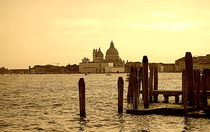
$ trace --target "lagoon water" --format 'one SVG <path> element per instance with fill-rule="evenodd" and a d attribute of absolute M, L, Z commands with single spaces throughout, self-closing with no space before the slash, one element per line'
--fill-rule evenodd
<path fill-rule="evenodd" d="M 86 76 L 82 74 L 47 74 L 39 75 L 37 74 L 33 75 L 27 74 L 25 75 L 0 75 L 0 131 L 10 131 L 14 132 L 23 131 L 63 131 L 67 131 L 71 132 L 78 131 L 96 131 L 103 132 L 111 131 L 109 132 L 128 131 L 135 132 L 139 131 L 148 132 L 163 132 L 167 131 L 171 132 L 192 131 L 201 131 L 205 132 L 210 131 L 210 119 L 202 118 L 187 118 L 174 116 L 152 115 L 131 115 L 125 113 L 126 106 L 127 82 L 124 85 L 124 114 L 117 114 L 117 80 L 120 75 L 125 79 L 127 74 L 112 74 L 111 76 L 107 76 L 104 74 L 90 74 Z M 181 89 L 181 73 L 159 73 L 159 89 Z M 84 77 L 86 85 L 86 109 L 87 117 L 83 119 L 79 117 L 78 96 L 78 81 L 80 77 Z"/>

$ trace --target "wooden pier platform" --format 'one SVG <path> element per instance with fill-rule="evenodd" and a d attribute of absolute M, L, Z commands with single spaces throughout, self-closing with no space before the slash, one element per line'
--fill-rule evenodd
<path fill-rule="evenodd" d="M 203 108 L 201 109 L 203 110 L 197 109 L 194 107 L 192 107 L 188 106 L 186 112 L 183 105 L 181 104 L 161 103 L 161 102 L 159 103 L 154 103 L 150 104 L 150 108 L 145 109 L 142 105 L 137 108 L 139 109 L 126 109 L 126 113 L 128 114 L 139 115 L 148 115 L 153 114 L 162 115 L 179 116 L 184 116 L 201 117 L 206 117 L 210 118 L 210 117 L 209 113 L 206 113 L 204 112 L 205 110 L 208 111 L 210 110 L 210 106 Z"/>
<path fill-rule="evenodd" d="M 182 90 L 153 90 L 152 93 L 154 95 L 163 95 L 164 99 L 164 101 L 162 102 L 169 103 L 169 97 L 174 96 L 175 97 L 175 101 L 178 105 L 180 98 L 179 100 L 179 96 L 183 94 Z M 210 98 L 210 90 L 206 91 L 207 95 L 207 98 Z M 140 91 L 140 94 L 142 94 L 142 91 Z M 202 91 L 199 92 L 202 93 Z"/>
<path fill-rule="evenodd" d="M 157 114 L 162 115 L 184 115 L 185 113 L 185 111 L 183 105 L 179 104 L 159 103 L 152 103 L 151 105 L 150 103 L 150 108 L 145 109 L 143 106 L 139 106 L 138 109 L 126 109 L 126 113 L 130 114 L 141 115 Z M 191 107 L 188 107 L 188 112 L 193 111 L 195 111 L 195 108 Z"/>

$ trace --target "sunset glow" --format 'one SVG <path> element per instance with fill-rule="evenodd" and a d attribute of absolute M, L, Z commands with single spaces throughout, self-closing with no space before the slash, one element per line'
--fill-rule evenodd
<path fill-rule="evenodd" d="M 78 64 L 84 56 L 92 59 L 92 49 L 100 47 L 104 53 L 108 47 L 111 40 L 115 43 L 115 47 L 117 48 L 122 59 L 132 61 L 141 61 L 144 54 L 147 55 L 150 62 L 157 62 L 174 63 L 175 60 L 184 56 L 186 51 L 191 51 L 194 56 L 210 54 L 210 0 L 201 1 L 197 0 L 178 0 L 174 1 L 170 0 L 132 0 L 124 2 L 119 0 L 108 0 L 104 1 L 90 0 L 39 0 L 0 0 L 0 65 L 9 68 L 28 68 L 29 65 L 44 64 L 53 64 L 60 63 L 60 65 L 74 64 Z"/>

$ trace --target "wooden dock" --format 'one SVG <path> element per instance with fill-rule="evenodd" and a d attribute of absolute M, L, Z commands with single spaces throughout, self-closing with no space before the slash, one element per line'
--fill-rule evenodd
<path fill-rule="evenodd" d="M 139 106 L 138 109 L 131 109 L 133 108 L 129 109 L 130 108 L 126 109 L 126 113 L 130 114 L 143 115 L 153 114 L 164 115 L 178 115 L 182 116 L 186 114 L 185 110 L 183 105 L 179 104 L 178 106 L 178 104 L 162 103 L 152 103 L 154 104 L 150 104 L 150 108 L 145 109 L 145 108 L 142 107 L 144 106 Z M 193 107 L 188 107 L 187 111 L 190 112 L 197 110 Z"/>
<path fill-rule="evenodd" d="M 209 114 L 210 106 L 203 107 L 202 109 L 198 109 L 194 107 L 190 107 L 190 105 L 187 109 L 187 111 L 185 110 L 183 105 L 181 104 L 159 103 L 154 103 L 149 105 L 151 107 L 146 109 L 142 107 L 144 106 L 139 106 L 138 109 L 131 109 L 127 108 L 126 111 L 127 114 L 140 115 L 148 115 L 152 114 L 168 116 L 185 116 L 197 118 L 210 118 L 210 112 Z"/>
<path fill-rule="evenodd" d="M 183 115 L 198 115 L 196 116 L 204 115 L 208 117 L 210 116 L 210 106 L 208 102 L 208 98 L 210 98 L 210 69 L 206 69 L 201 73 L 199 70 L 193 69 L 193 65 L 192 56 L 190 52 L 186 52 L 185 59 L 185 65 L 186 69 L 182 73 L 182 90 L 158 90 L 158 78 L 157 65 L 153 64 L 148 65 L 148 60 L 145 55 L 142 62 L 143 66 L 139 70 L 135 66 L 131 68 L 131 70 L 129 78 L 129 82 L 127 98 L 128 102 L 128 107 L 125 112 L 129 114 L 146 115 L 150 114 L 173 115 L 178 115 L 176 116 Z M 175 103 L 169 103 L 169 97 L 175 97 Z M 158 96 L 163 94 L 164 100 L 158 102 Z M 147 71 L 149 66 L 150 72 Z M 179 98 L 181 94 L 181 99 Z M 138 95 L 142 94 L 142 96 Z M 142 97 L 142 99 L 139 98 Z M 148 75 L 149 72 L 149 77 Z"/>
<path fill-rule="evenodd" d="M 155 96 L 163 95 L 164 99 L 163 103 L 164 102 L 165 103 L 169 103 L 169 97 L 174 96 L 175 98 L 175 103 L 177 103 L 178 105 L 180 98 L 179 96 L 181 95 L 181 97 L 183 93 L 182 90 L 153 90 L 152 94 L 154 95 L 152 96 L 157 95 Z M 208 90 L 207 93 L 207 98 L 210 98 L 210 90 Z M 141 89 L 140 94 L 142 94 L 142 90 Z M 202 93 L 202 91 L 199 92 Z"/>

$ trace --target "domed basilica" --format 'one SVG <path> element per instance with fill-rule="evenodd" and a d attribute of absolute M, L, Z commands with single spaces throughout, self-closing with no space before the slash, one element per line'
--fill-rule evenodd
<path fill-rule="evenodd" d="M 122 60 L 119 56 L 118 50 L 115 47 L 113 41 L 111 41 L 109 49 L 106 51 L 106 55 L 104 59 L 104 54 L 102 53 L 100 48 L 98 49 L 93 49 L 93 61 L 89 62 L 91 61 L 87 58 L 84 58 L 80 64 L 79 67 L 80 72 L 83 73 L 99 73 L 116 72 L 124 72 L 124 66 L 125 62 L 123 61 Z"/>
<path fill-rule="evenodd" d="M 112 42 L 111 40 L 110 47 L 106 52 L 106 55 L 104 60 L 104 56 L 99 47 L 98 51 L 97 49 L 93 49 L 93 62 L 106 62 L 113 63 L 115 67 L 116 66 L 121 66 L 125 63 L 120 59 L 118 51 L 114 46 L 113 40 Z"/>

